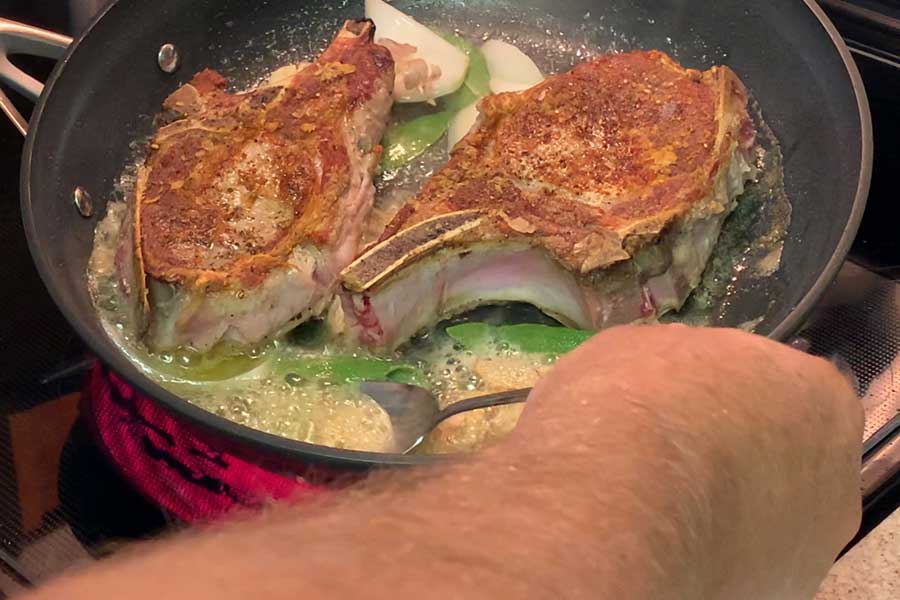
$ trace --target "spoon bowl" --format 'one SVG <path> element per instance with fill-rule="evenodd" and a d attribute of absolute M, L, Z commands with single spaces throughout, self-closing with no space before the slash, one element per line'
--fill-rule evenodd
<path fill-rule="evenodd" d="M 394 450 L 401 453 L 408 453 L 415 449 L 437 425 L 448 418 L 461 413 L 484 408 L 524 402 L 531 390 L 530 388 L 514 390 L 464 399 L 441 409 L 437 398 L 427 389 L 414 385 L 382 381 L 369 381 L 361 383 L 360 390 L 375 400 L 389 416 L 393 427 Z"/>

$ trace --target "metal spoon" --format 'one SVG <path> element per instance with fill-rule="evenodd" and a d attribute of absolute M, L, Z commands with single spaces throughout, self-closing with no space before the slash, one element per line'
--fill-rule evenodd
<path fill-rule="evenodd" d="M 385 411 L 391 420 L 396 451 L 406 454 L 416 448 L 438 424 L 451 416 L 477 409 L 524 402 L 531 389 L 520 389 L 465 399 L 440 409 L 437 398 L 429 391 L 419 386 L 390 382 L 363 382 L 360 387 L 361 391 L 375 400 Z"/>

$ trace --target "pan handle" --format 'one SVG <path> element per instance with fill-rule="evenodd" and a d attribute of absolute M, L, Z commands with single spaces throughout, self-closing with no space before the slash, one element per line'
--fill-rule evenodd
<path fill-rule="evenodd" d="M 43 89 L 43 84 L 11 63 L 8 57 L 13 54 L 25 54 L 59 59 L 72 41 L 70 37 L 14 21 L 0 18 L 0 83 L 7 84 L 30 100 L 37 101 Z M 0 89 L 0 109 L 24 136 L 27 132 L 28 124 L 7 96 Z"/>

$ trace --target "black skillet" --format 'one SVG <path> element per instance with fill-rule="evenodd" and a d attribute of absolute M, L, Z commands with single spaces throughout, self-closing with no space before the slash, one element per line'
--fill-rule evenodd
<path fill-rule="evenodd" d="M 229 448 L 261 461 L 287 467 L 319 462 L 349 467 L 424 462 L 431 458 L 338 450 L 264 434 L 214 416 L 169 393 L 141 374 L 106 336 L 89 299 L 84 276 L 94 229 L 117 178 L 133 153 L 129 145 L 151 132 L 152 118 L 165 96 L 203 67 L 214 67 L 246 84 L 276 64 L 313 55 L 346 18 L 362 17 L 362 1 L 250 2 L 231 0 L 120 0 L 107 8 L 77 40 L 0 21 L 0 80 L 39 97 L 28 129 L 21 170 L 21 200 L 24 223 L 34 261 L 51 295 L 73 327 L 103 361 L 156 401 Z M 397 4 L 426 20 L 453 14 L 459 23 L 504 30 L 505 17 L 520 17 L 519 22 L 555 23 L 603 47 L 664 49 L 695 68 L 725 62 L 737 72 L 760 103 L 784 150 L 786 190 L 793 204 L 793 216 L 776 284 L 751 287 L 730 298 L 733 325 L 767 305 L 757 331 L 782 341 L 797 330 L 835 276 L 846 255 L 862 215 L 870 177 L 872 146 L 870 117 L 861 79 L 845 45 L 814 0 L 792 0 L 691 2 L 686 0 L 521 1 L 509 2 L 442 0 Z M 62 57 L 44 88 L 11 69 L 2 55 L 17 52 Z M 90 218 L 83 194 L 79 211 L 72 197 L 80 187 L 94 200 Z M 171 56 L 158 55 L 166 43 L 173 45 L 179 65 L 169 74 Z"/>

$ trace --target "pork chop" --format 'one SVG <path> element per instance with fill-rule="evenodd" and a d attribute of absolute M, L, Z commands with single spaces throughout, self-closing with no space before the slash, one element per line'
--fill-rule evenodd
<path fill-rule="evenodd" d="M 514 301 L 531 303 L 568 325 L 592 330 L 653 317 L 680 307 L 699 280 L 724 221 L 753 171 L 748 159 L 756 135 L 747 111 L 747 90 L 728 67 L 714 67 L 704 72 L 684 68 L 662 52 L 639 52 L 601 56 L 525 91 L 491 96 L 481 101 L 479 122 L 454 150 L 450 160 L 395 217 L 380 240 L 343 272 L 344 308 L 359 339 L 372 347 L 393 348 L 430 324 L 478 305 Z"/>
<path fill-rule="evenodd" d="M 133 260 L 145 340 L 151 349 L 162 350 L 185 346 L 205 351 L 221 340 L 251 345 L 321 311 L 333 295 L 339 272 L 358 254 L 361 229 L 374 201 L 372 176 L 381 154 L 380 140 L 390 111 L 394 71 L 389 51 L 373 43 L 374 25 L 369 21 L 348 21 L 316 63 L 280 71 L 266 84 L 245 93 L 228 93 L 225 80 L 215 71 L 203 71 L 167 99 L 163 108 L 179 117 L 153 135 L 148 156 L 138 175 L 133 216 Z"/>

